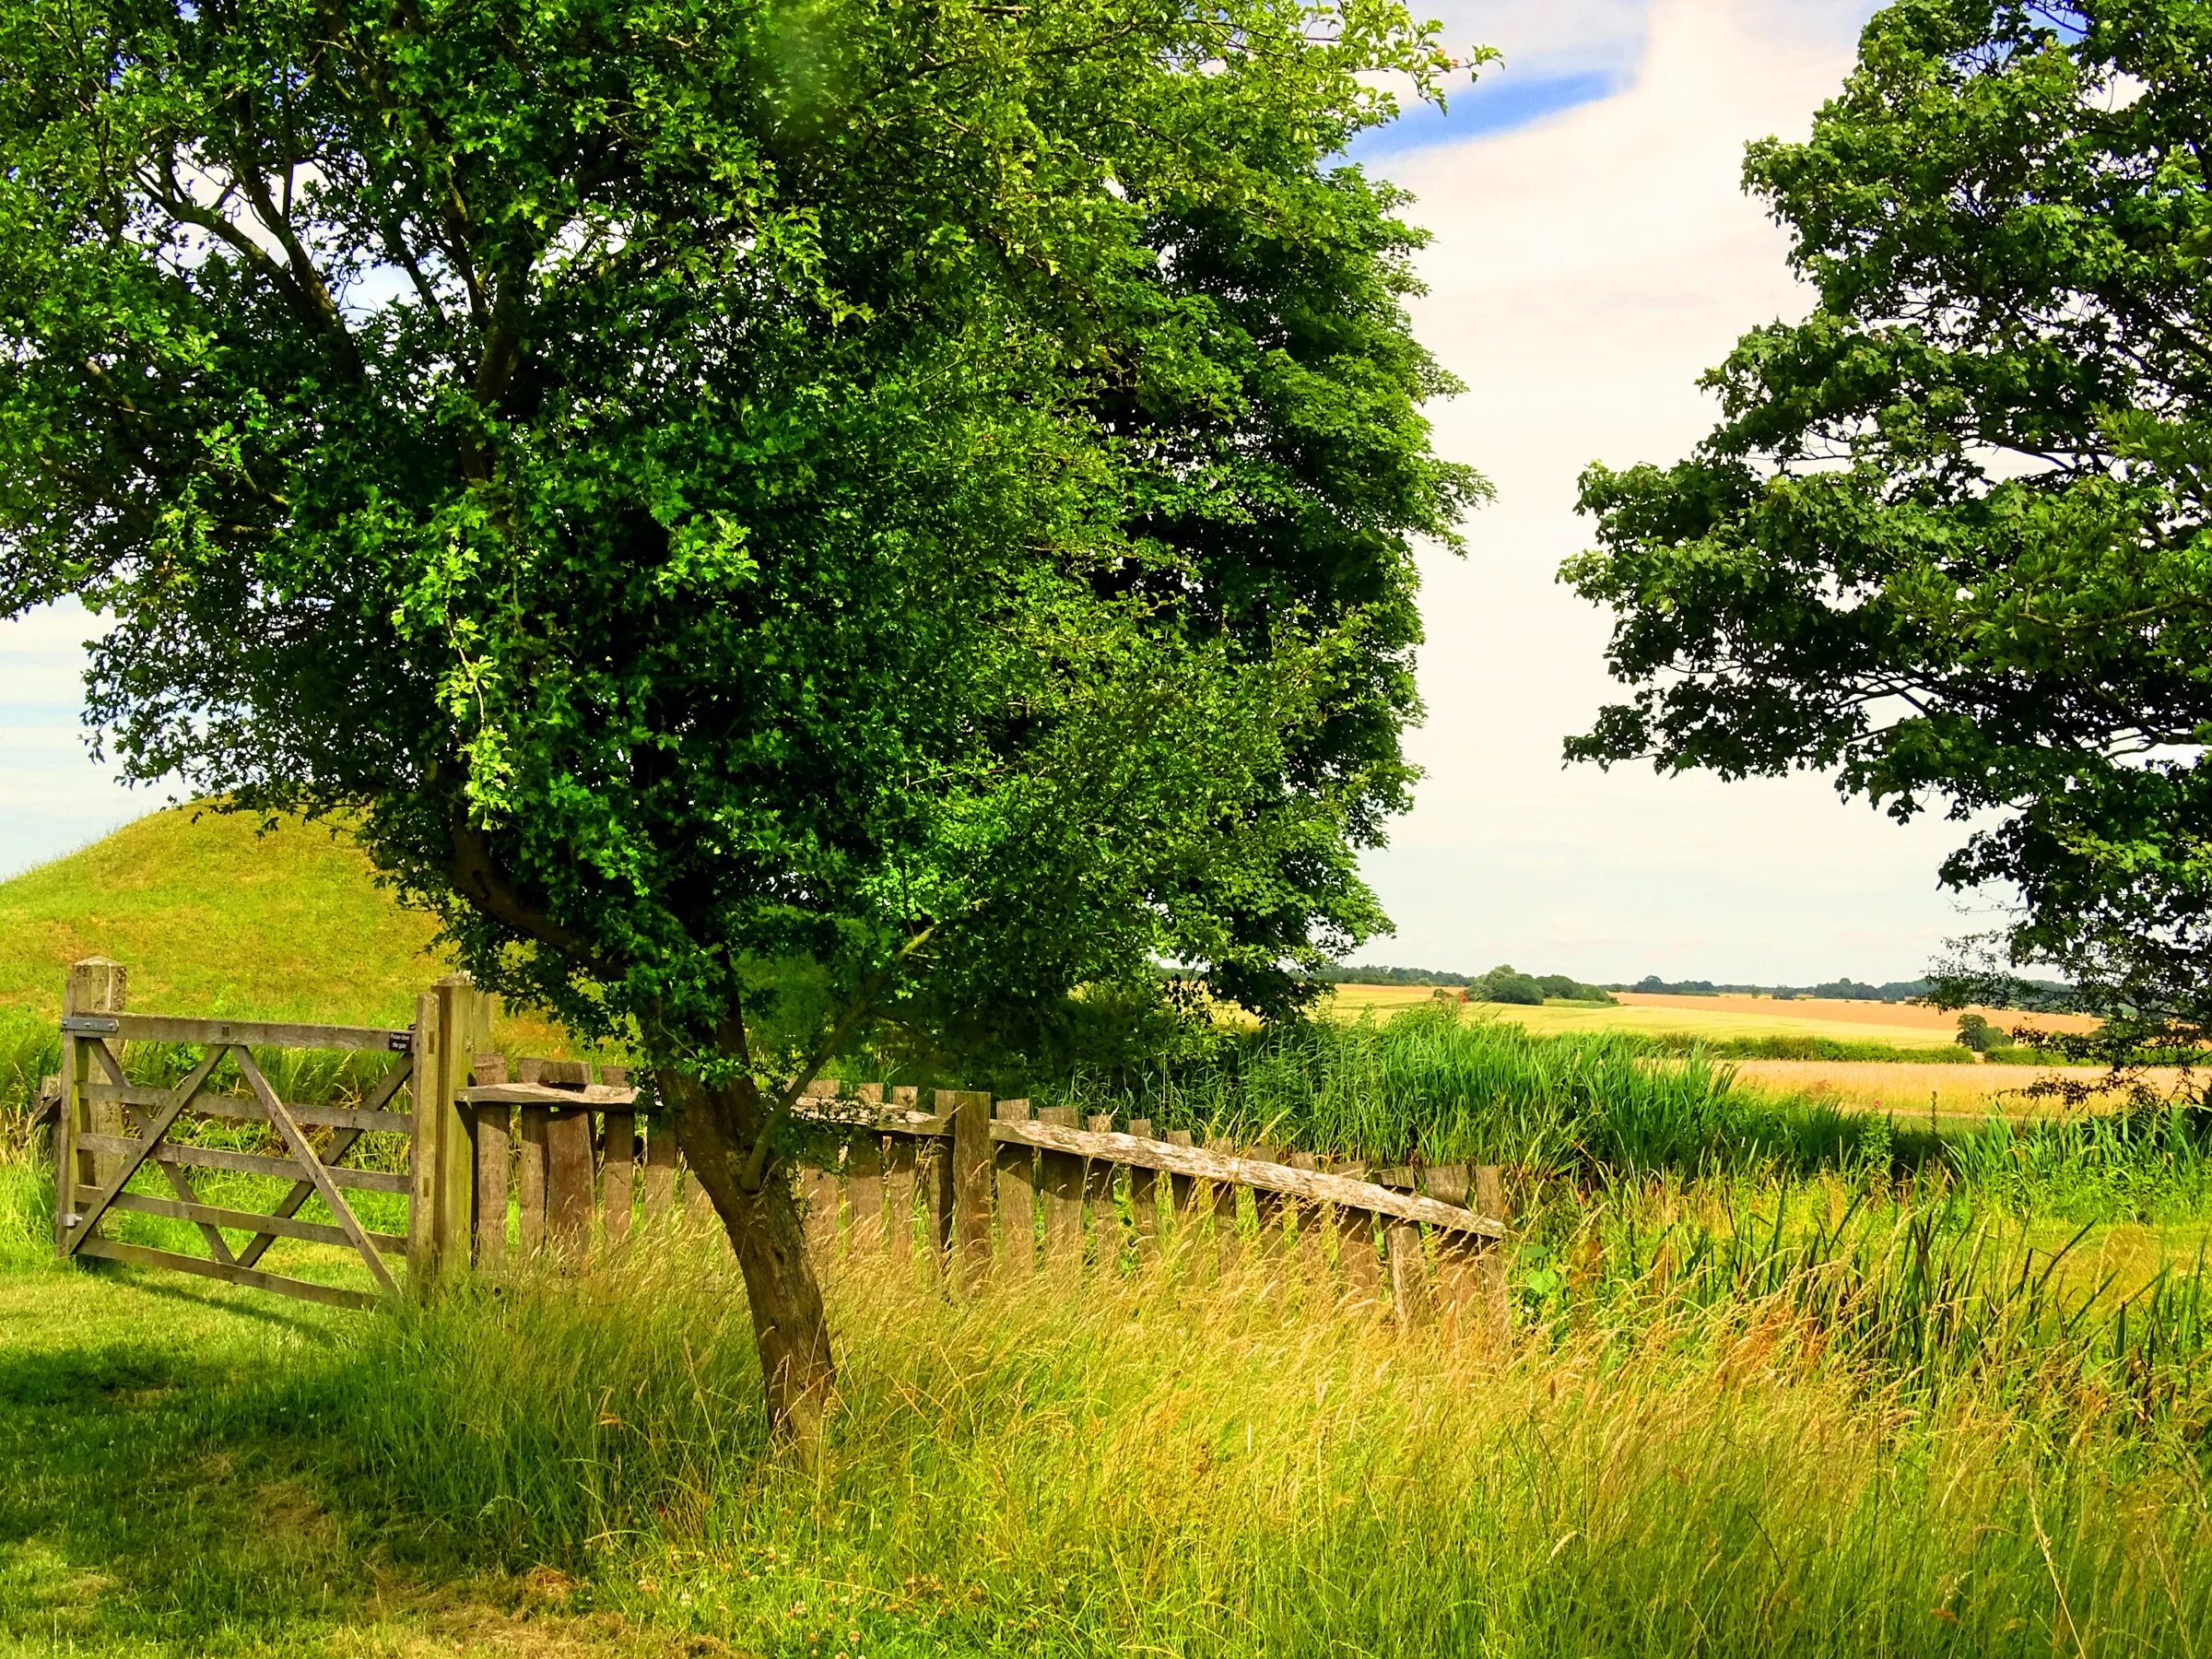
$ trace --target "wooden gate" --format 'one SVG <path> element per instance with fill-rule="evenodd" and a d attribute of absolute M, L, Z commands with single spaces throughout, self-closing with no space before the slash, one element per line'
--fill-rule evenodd
<path fill-rule="evenodd" d="M 406 1257 L 413 1272 L 438 1265 L 433 1228 L 444 1197 L 424 1175 L 424 1143 L 438 1139 L 439 1113 L 420 1114 L 416 1104 L 451 1091 L 439 1067 L 450 1045 L 439 1041 L 441 1002 L 454 1000 L 447 985 L 421 998 L 417 1027 L 407 1030 L 143 1016 L 125 1011 L 124 970 L 98 959 L 71 969 L 61 1023 L 63 1094 L 55 1125 L 55 1245 L 62 1256 L 99 1257 L 175 1270 L 335 1305 L 367 1306 L 400 1288 L 388 1258 Z M 376 1058 L 362 1073 L 358 1102 L 346 1106 L 287 1101 L 269 1077 L 272 1053 L 322 1050 Z M 338 1283 L 274 1270 L 261 1264 L 279 1240 L 338 1247 L 315 1263 Z M 124 1214 L 188 1224 L 164 1232 L 199 1239 L 203 1253 L 118 1238 L 110 1224 Z M 125 1063 L 195 1051 L 198 1057 L 179 1082 L 134 1082 Z M 378 1206 L 396 1226 L 364 1223 L 362 1194 L 382 1194 Z M 225 1202 L 211 1202 L 200 1183 L 219 1183 Z M 386 1167 L 362 1167 L 373 1149 Z M 328 1218 L 303 1217 L 312 1203 Z"/>

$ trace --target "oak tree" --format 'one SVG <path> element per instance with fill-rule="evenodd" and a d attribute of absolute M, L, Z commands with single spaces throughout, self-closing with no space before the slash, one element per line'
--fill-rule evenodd
<path fill-rule="evenodd" d="M 2164 1030 L 2188 1042 L 2212 1011 L 2212 312 L 2211 11 L 2184 0 L 2098 0 L 2089 5 L 1903 0 L 1867 25 L 1855 71 L 1802 142 L 1753 144 L 1745 178 L 1793 235 L 1792 263 L 1817 298 L 1805 321 L 1755 328 L 1708 378 L 1723 418 L 1690 457 L 1670 466 L 1591 467 L 1581 492 L 1601 545 L 1563 570 L 1573 589 L 1614 611 L 1610 666 L 1634 691 L 1568 746 L 1571 757 L 1745 775 L 1818 768 L 1902 818 L 1931 807 L 1984 818 L 1941 867 L 1946 884 L 2016 893 L 2018 910 L 1989 955 L 1954 965 L 1945 999 L 2034 992 L 2017 976 L 2032 963 L 2055 964 L 2125 1042 Z"/>
<path fill-rule="evenodd" d="M 0 616 L 73 594 L 108 621 L 91 661 L 90 713 L 129 773 L 182 781 L 242 809 L 343 813 L 403 895 L 432 910 L 478 982 L 641 1046 L 672 1097 L 678 1141 L 728 1230 L 747 1286 L 774 1419 L 805 1430 L 831 1379 L 830 1335 L 779 1158 L 803 1083 L 872 1018 L 953 1032 L 1174 959 L 1263 1012 L 1289 1007 L 1305 969 L 1381 924 L 1354 860 L 1406 799 L 1399 732 L 1416 713 L 1413 537 L 1449 537 L 1481 481 L 1432 455 L 1419 406 L 1451 384 L 1406 329 L 1413 231 L 1396 193 L 1338 159 L 1348 139 L 1453 67 L 1396 3 L 927 0 L 4 0 L 0 45 Z"/>

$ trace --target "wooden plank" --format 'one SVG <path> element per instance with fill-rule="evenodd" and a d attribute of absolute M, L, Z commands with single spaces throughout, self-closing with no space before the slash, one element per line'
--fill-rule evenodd
<path fill-rule="evenodd" d="M 885 1142 L 886 1191 L 888 1203 L 887 1241 L 891 1261 L 906 1265 L 912 1261 L 917 1181 L 917 1145 L 910 1138 L 892 1136 Z"/>
<path fill-rule="evenodd" d="M 574 1094 L 592 1085 L 591 1068 L 587 1063 L 576 1060 L 531 1057 L 518 1057 L 513 1064 L 515 1080 L 524 1084 L 533 1084 Z"/>
<path fill-rule="evenodd" d="M 200 1195 L 186 1172 L 173 1164 L 155 1164 L 178 1200 L 187 1204 L 198 1204 Z M 86 1044 L 112 1080 L 107 1085 L 88 1085 L 115 1088 L 128 1087 L 121 1062 L 104 1041 Z M 213 1260 L 231 1264 L 236 1258 L 218 1229 L 203 1223 L 198 1229 Z M 135 1136 L 143 1134 L 144 1126 L 137 1122 L 128 1105 L 120 1103 L 123 1132 Z M 188 1110 L 198 1111 L 197 1100 Z M 167 1091 L 152 1091 L 165 1099 Z"/>
<path fill-rule="evenodd" d="M 921 1142 L 922 1157 L 918 1167 L 927 1206 L 931 1271 L 943 1275 L 954 1243 L 955 1205 L 952 1150 L 948 1137 L 938 1136 Z"/>
<path fill-rule="evenodd" d="M 579 1088 L 566 1088 L 519 1082 L 473 1085 L 456 1091 L 456 1098 L 465 1102 L 564 1107 L 583 1104 L 605 1110 L 619 1108 L 640 1112 L 652 1110 L 653 1103 L 639 1088 L 629 1086 L 592 1085 Z"/>
<path fill-rule="evenodd" d="M 1153 1261 L 1158 1256 L 1159 1206 L 1159 1174 L 1154 1170 L 1131 1166 L 1129 1175 L 1129 1196 L 1136 1255 L 1140 1264 Z M 1155 1139 L 1150 1119 L 1132 1119 L 1128 1132 L 1133 1138 L 1144 1140 Z"/>
<path fill-rule="evenodd" d="M 411 1032 L 391 1029 L 195 1018 L 119 1013 L 112 1032 L 102 1032 L 119 1041 L 203 1044 L 284 1049 L 314 1049 L 406 1053 L 412 1045 Z"/>
<path fill-rule="evenodd" d="M 1084 1167 L 1082 1152 L 1077 1148 L 1029 1138 L 1039 1134 L 1057 1138 L 1077 1135 L 1075 1111 L 1065 1106 L 1040 1109 L 1032 1122 L 993 1124 L 994 1139 L 1039 1147 L 1040 1184 L 1044 1198 L 1044 1263 L 1049 1270 L 1064 1270 L 1079 1262 L 1082 1249 L 1081 1212 Z"/>
<path fill-rule="evenodd" d="M 605 1115 L 606 1147 L 603 1178 L 603 1224 L 608 1240 L 618 1242 L 627 1238 L 631 1229 L 637 1143 L 635 1115 L 629 1112 L 608 1111 Z"/>
<path fill-rule="evenodd" d="M 1253 1194 L 1257 1248 L 1270 1256 L 1279 1256 L 1287 1251 L 1289 1240 L 1289 1216 L 1288 1201 L 1280 1193 L 1254 1188 Z M 1282 1148 L 1261 1142 L 1251 1148 L 1248 1155 L 1253 1161 L 1272 1165 L 1288 1165 Z"/>
<path fill-rule="evenodd" d="M 312 1182 L 298 1180 L 271 1212 L 279 1217 L 292 1217 L 317 1190 Z M 324 1161 L 335 1174 L 338 1162 L 360 1138 L 361 1131 L 340 1129 L 335 1133 L 325 1150 Z M 238 1256 L 239 1265 L 251 1268 L 274 1242 L 276 1234 L 258 1235 Z"/>
<path fill-rule="evenodd" d="M 1340 1286 L 1339 1298 L 1344 1304 L 1354 1309 L 1374 1310 L 1382 1304 L 1381 1256 L 1376 1237 L 1377 1218 L 1371 1212 L 1331 1206 L 1326 1211 L 1326 1224 L 1334 1236 L 1335 1268 Z M 1365 1180 L 1368 1166 L 1355 1159 L 1330 1158 L 1321 1161 L 1324 1171 L 1356 1180 Z"/>
<path fill-rule="evenodd" d="M 1471 1166 L 1464 1162 L 1440 1166 L 1430 1166 L 1421 1170 L 1418 1189 L 1439 1202 L 1463 1206 L 1469 1206 L 1473 1180 Z"/>
<path fill-rule="evenodd" d="M 849 1148 L 846 1166 L 852 1232 L 851 1248 L 856 1253 L 878 1253 L 883 1248 L 886 1234 L 884 1212 L 883 1144 L 880 1136 L 870 1135 L 862 1137 Z"/>
<path fill-rule="evenodd" d="M 594 1182 L 591 1113 L 587 1108 L 574 1107 L 548 1112 L 546 1127 L 546 1166 L 547 1241 L 567 1265 L 580 1268 L 587 1263 L 594 1204 Z"/>
<path fill-rule="evenodd" d="M 1032 1147 L 1009 1142 L 993 1141 L 993 1159 L 996 1173 L 996 1194 L 1002 1255 L 1010 1272 L 1018 1277 L 1031 1276 L 1036 1270 L 1036 1154 Z M 994 1115 L 997 1120 L 1027 1123 L 1030 1117 L 1031 1104 L 1027 1099 L 998 1101 Z"/>
<path fill-rule="evenodd" d="M 152 1117 L 144 1132 L 125 1141 L 130 1150 L 102 1166 L 102 1175 L 90 1206 L 63 1218 L 65 1239 L 64 1254 L 75 1254 L 84 1239 L 91 1235 L 110 1203 L 162 1142 L 176 1119 L 192 1101 L 224 1056 L 225 1050 L 211 1048 L 183 1081 L 165 1097 L 166 1103 Z"/>
<path fill-rule="evenodd" d="M 1426 1258 L 1419 1227 L 1411 1221 L 1393 1218 L 1387 1229 L 1394 1312 L 1402 1329 L 1416 1329 L 1431 1322 L 1434 1314 Z"/>
<path fill-rule="evenodd" d="M 116 1195 L 110 1208 L 193 1222 L 198 1226 L 252 1232 L 267 1231 L 282 1237 L 347 1246 L 352 1242 L 344 1230 L 336 1226 L 213 1206 L 199 1202 L 162 1198 L 126 1191 Z M 404 1253 L 406 1244 L 406 1236 L 364 1230 L 364 1235 L 382 1253 Z M 78 1188 L 79 1200 L 91 1195 L 92 1188 Z"/>
<path fill-rule="evenodd" d="M 1482 1251 L 1477 1260 L 1477 1317 L 1488 1339 L 1500 1347 L 1510 1344 L 1512 1335 L 1512 1303 L 1507 1274 L 1507 1252 L 1501 1243 Z M 1479 1212 L 1495 1218 L 1503 1225 L 1510 1226 L 1511 1218 L 1503 1191 L 1501 1171 L 1496 1166 L 1481 1166 L 1474 1171 L 1474 1206 Z"/>
<path fill-rule="evenodd" d="M 368 1309 L 379 1306 L 379 1299 L 367 1293 L 320 1284 L 246 1267 L 95 1236 L 85 1241 L 78 1253 L 120 1261 L 131 1265 L 173 1270 L 345 1308 Z"/>
<path fill-rule="evenodd" d="M 1180 1147 L 1172 1141 L 1142 1140 L 1122 1134 L 1095 1134 L 1052 1122 L 1041 1112 L 1036 1122 L 1023 1124 L 1002 1122 L 992 1124 L 993 1137 L 1080 1158 L 1102 1158 L 1117 1163 L 1283 1194 L 1307 1200 L 1350 1206 L 1451 1230 L 1500 1238 L 1505 1229 L 1500 1221 L 1412 1194 L 1401 1193 L 1338 1174 L 1294 1170 L 1279 1164 L 1256 1162 L 1214 1147 Z"/>
<path fill-rule="evenodd" d="M 123 1135 L 122 1112 L 84 1100 L 84 1085 L 93 1081 L 93 1054 L 104 1062 L 113 1062 L 105 1040 L 77 1037 L 68 1027 L 81 1018 L 110 1019 L 122 1017 L 132 979 L 123 965 L 100 955 L 68 964 L 68 974 L 62 982 L 62 1117 L 66 1145 L 57 1144 L 53 1182 L 53 1249 L 67 1253 L 69 1230 L 62 1218 L 74 1206 L 65 1201 L 74 1178 L 96 1188 L 105 1184 L 113 1166 L 79 1148 L 78 1135 Z"/>
<path fill-rule="evenodd" d="M 411 1113 L 285 1102 L 295 1122 L 310 1126 L 354 1128 L 368 1133 L 413 1134 L 415 1122 Z M 256 1100 L 225 1093 L 203 1093 L 189 1109 L 197 1115 L 230 1122 L 268 1123 L 267 1112 Z M 95 1102 L 111 1102 L 134 1108 L 159 1107 L 171 1091 L 153 1086 L 93 1083 L 84 1086 L 84 1097 Z"/>
<path fill-rule="evenodd" d="M 1100 1271 L 1119 1271 L 1122 1253 L 1122 1219 L 1113 1189 L 1117 1162 L 1107 1159 L 1090 1158 L 1084 1164 L 1082 1182 L 1083 1204 L 1088 1212 L 1091 1259 Z M 1112 1134 L 1113 1123 L 1112 1113 L 1096 1113 L 1086 1118 L 1086 1129 L 1092 1134 Z"/>
<path fill-rule="evenodd" d="M 471 1258 L 474 1229 L 475 1143 L 476 1116 L 471 1105 L 457 1097 L 470 1083 L 474 1055 L 489 1046 L 495 1005 L 465 973 L 444 976 L 431 987 L 429 1014 L 418 1005 L 418 1048 L 424 1034 L 436 1029 L 436 1052 L 429 1074 L 417 1065 L 413 1080 L 418 1147 L 428 1147 L 432 1156 L 417 1159 L 418 1179 L 413 1204 L 418 1213 L 410 1217 L 410 1234 L 418 1245 L 409 1255 L 410 1279 L 418 1291 L 425 1291 L 438 1275 L 466 1270 Z"/>
<path fill-rule="evenodd" d="M 150 1156 L 150 1161 L 171 1162 L 189 1168 L 217 1169 L 291 1180 L 300 1175 L 300 1166 L 288 1159 L 165 1141 Z M 324 1163 L 325 1172 L 340 1186 L 404 1194 L 409 1191 L 409 1177 L 404 1173 L 356 1170 Z M 87 1151 L 126 1154 L 136 1143 L 124 1137 L 98 1135 L 86 1137 Z"/>
<path fill-rule="evenodd" d="M 200 1195 L 187 1173 L 176 1165 L 158 1163 L 154 1167 L 159 1170 L 177 1199 L 188 1206 L 200 1203 Z M 200 1224 L 198 1230 L 208 1247 L 211 1257 L 218 1262 L 232 1263 L 237 1259 L 219 1230 L 211 1225 Z M 143 1130 L 126 1106 L 124 1112 L 127 1132 L 135 1135 Z M 118 1194 L 117 1204 L 124 1197 L 131 1194 Z"/>
<path fill-rule="evenodd" d="M 85 1147 L 86 1135 L 117 1134 L 123 1129 L 119 1112 L 103 1112 L 84 1097 L 84 1087 L 92 1080 L 91 1052 L 105 1049 L 104 1041 L 78 1037 L 68 1030 L 73 1018 L 80 1017 L 119 1018 L 126 1003 L 127 971 L 111 959 L 94 957 L 74 962 L 65 976 L 60 1074 L 65 1093 L 57 1115 L 53 1237 L 57 1255 L 69 1253 L 75 1207 L 68 1196 L 76 1183 L 100 1188 L 112 1170 Z"/>
<path fill-rule="evenodd" d="M 988 1276 L 992 1253 L 993 1143 L 990 1134 L 991 1095 L 982 1090 L 938 1090 L 935 1104 L 952 1118 L 952 1132 L 948 1147 L 951 1182 L 952 1235 L 950 1245 L 955 1279 L 971 1289 Z"/>
<path fill-rule="evenodd" d="M 439 1160 L 443 1154 L 442 1114 L 426 1114 L 423 1129 L 410 1143 L 408 1218 L 410 1283 L 418 1288 L 427 1286 L 440 1270 L 441 1242 L 438 1233 L 438 1196 L 443 1183 Z M 435 988 L 423 991 L 417 996 L 415 1037 L 410 1045 L 409 1064 L 413 1073 L 412 1097 L 417 1104 L 438 1100 L 450 1077 L 443 1064 L 443 1049 L 459 1035 L 441 1029 L 441 1008 Z"/>
<path fill-rule="evenodd" d="M 647 1131 L 645 1170 L 643 1179 L 643 1208 L 648 1218 L 666 1217 L 673 1204 L 678 1153 L 674 1120 L 663 1117 L 650 1121 Z"/>
<path fill-rule="evenodd" d="M 1324 1247 L 1323 1206 L 1286 1198 L 1286 1218 L 1294 1229 L 1296 1256 L 1300 1277 L 1311 1286 L 1326 1282 L 1327 1264 Z M 1311 1171 L 1319 1169 L 1315 1159 L 1311 1153 L 1290 1153 L 1282 1160 L 1292 1169 Z"/>
<path fill-rule="evenodd" d="M 1364 1210 L 1338 1209 L 1335 1214 L 1337 1235 L 1337 1265 L 1346 1302 L 1358 1306 L 1374 1307 L 1381 1301 L 1381 1261 L 1376 1236 L 1376 1217 Z"/>
<path fill-rule="evenodd" d="M 547 1186 L 547 1130 L 550 1116 L 550 1108 L 533 1104 L 518 1109 L 516 1185 L 519 1215 L 518 1247 L 524 1257 L 535 1256 L 544 1247 L 546 1240 Z"/>
<path fill-rule="evenodd" d="M 476 1265 L 484 1270 L 496 1270 L 504 1265 L 507 1253 L 509 1175 L 512 1154 L 511 1108 L 503 1104 L 475 1104 L 470 1107 L 476 1117 L 476 1174 L 473 1219 Z"/>
<path fill-rule="evenodd" d="M 246 1050 L 233 1050 L 241 1073 L 269 1112 L 272 1124 L 298 1162 L 315 1183 L 321 1196 L 355 1247 L 373 1277 L 387 1294 L 397 1294 L 398 1285 L 369 1241 L 361 1226 L 300 1128 L 290 1116 Z"/>
<path fill-rule="evenodd" d="M 1170 1220 L 1179 1234 L 1187 1234 L 1192 1218 L 1194 1181 L 1188 1173 L 1169 1173 Z M 1192 1132 L 1185 1130 L 1170 1130 L 1163 1138 L 1169 1145 L 1188 1148 L 1194 1145 Z"/>
<path fill-rule="evenodd" d="M 1209 1182 L 1213 1234 L 1218 1273 L 1225 1277 L 1233 1272 L 1241 1259 L 1243 1243 L 1238 1198 L 1239 1183 L 1226 1171 Z M 1222 1159 L 1225 1163 L 1249 1162 L 1241 1159 L 1241 1148 L 1230 1136 L 1213 1136 L 1203 1150 Z"/>

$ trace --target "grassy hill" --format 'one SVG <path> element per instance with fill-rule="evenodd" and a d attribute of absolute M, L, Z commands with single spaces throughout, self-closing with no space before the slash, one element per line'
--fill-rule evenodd
<path fill-rule="evenodd" d="M 291 822 L 262 836 L 252 819 L 186 806 L 156 813 L 71 854 L 0 883 L 0 1013 L 48 1019 L 57 1014 L 66 964 L 95 954 L 113 958 L 129 970 L 129 1006 L 142 1012 L 405 1025 L 411 1019 L 415 995 L 448 969 L 429 950 L 434 927 L 429 918 L 404 909 L 374 883 L 367 857 L 327 827 Z"/>

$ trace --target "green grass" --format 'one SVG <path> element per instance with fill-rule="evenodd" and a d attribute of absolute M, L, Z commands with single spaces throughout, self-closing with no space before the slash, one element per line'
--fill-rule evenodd
<path fill-rule="evenodd" d="M 74 959 L 104 955 L 126 965 L 133 1009 L 219 1017 L 406 1025 L 418 993 L 446 970 L 429 951 L 434 928 L 427 917 L 404 910 L 374 884 L 365 855 L 326 828 L 292 822 L 261 837 L 253 820 L 187 806 L 154 813 L 74 853 L 0 883 L 0 1010 L 14 1006 L 49 1020 L 58 1014 L 65 971 Z"/>
<path fill-rule="evenodd" d="M 1371 1309 L 1338 1309 L 1270 1261 L 1225 1283 L 1194 1265 L 956 1299 L 880 1265 L 846 1265 L 830 1281 L 842 1360 L 840 1410 L 817 1458 L 769 1453 L 744 1292 L 718 1242 L 655 1232 L 582 1278 L 469 1286 L 431 1304 L 356 1316 L 154 1273 L 48 1259 L 52 1188 L 11 1138 L 0 1149 L 0 1655 L 744 1654 L 771 1659 L 903 1659 L 935 1654 L 1413 1659 L 1413 1655 L 2186 1654 L 2212 1644 L 2212 1340 L 2201 1285 L 2212 1215 L 2212 1143 L 2193 1112 L 1934 1133 L 1739 1088 L 1725 1057 L 1632 1032 L 1546 1035 L 1437 1006 L 1391 1021 L 1231 1039 L 1207 1059 L 1146 1077 L 992 1079 L 995 1086 L 1195 1131 L 1371 1159 L 1505 1162 L 1520 1226 L 1508 1270 L 1519 1332 L 1511 1349 L 1394 1330 Z M 223 887 L 254 866 L 241 827 L 167 817 L 0 888 L 0 962 L 30 939 L 54 958 L 0 983 L 0 1118 L 53 1061 L 50 970 L 91 947 L 132 963 L 134 1006 L 392 1020 L 431 966 L 405 942 L 359 866 L 295 877 L 284 974 L 238 950 L 262 908 Z M 330 1056 L 296 1056 L 276 1081 L 294 1099 L 343 1099 L 364 1079 Z M 271 1264 L 315 1277 L 337 1273 L 336 1253 L 307 1245 Z M 182 1050 L 134 1053 L 136 1075 L 182 1076 Z M 266 1201 L 251 1178 L 208 1177 L 207 1196 Z M 130 1216 L 128 1235 L 183 1244 L 182 1225 Z M 138 888 L 114 860 L 141 833 Z"/>
<path fill-rule="evenodd" d="M 1532 1246 L 1513 1272 L 1524 1333 L 1512 1354 L 1398 1333 L 1367 1314 L 1325 1312 L 1277 1283 L 1168 1277 L 1000 1291 L 954 1303 L 884 1267 L 848 1270 L 831 1292 L 844 1351 L 840 1411 L 818 1459 L 768 1456 L 741 1290 L 721 1253 L 667 1238 L 581 1282 L 524 1282 L 373 1316 L 335 1315 L 114 1270 L 64 1272 L 15 1250 L 0 1277 L 0 1653 L 219 1654 L 648 1652 L 891 1659 L 946 1654 L 1309 1656 L 2190 1653 L 2212 1635 L 2212 1522 L 2198 1451 L 2212 1411 L 2194 1305 L 2169 1280 L 2159 1322 L 2096 1307 L 1940 1207 L 1806 1229 L 1630 1230 L 1616 1212 L 1594 1281 Z"/>

